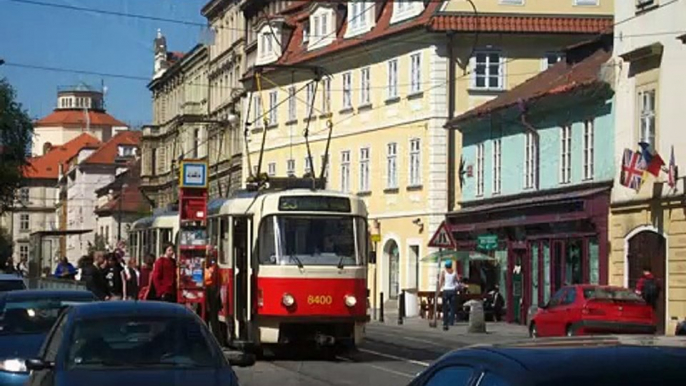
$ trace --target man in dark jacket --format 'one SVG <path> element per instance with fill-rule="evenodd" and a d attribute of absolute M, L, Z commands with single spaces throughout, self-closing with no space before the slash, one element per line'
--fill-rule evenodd
<path fill-rule="evenodd" d="M 123 297 L 123 288 L 122 273 L 123 269 L 116 254 L 112 253 L 107 255 L 107 268 L 105 271 L 105 278 L 109 296 L 107 300 L 121 300 Z"/>
<path fill-rule="evenodd" d="M 105 300 L 108 296 L 106 283 L 105 282 L 103 273 L 95 266 L 93 258 L 89 256 L 84 256 L 81 261 L 81 280 L 85 282 L 86 288 L 94 294 L 99 300 Z"/>

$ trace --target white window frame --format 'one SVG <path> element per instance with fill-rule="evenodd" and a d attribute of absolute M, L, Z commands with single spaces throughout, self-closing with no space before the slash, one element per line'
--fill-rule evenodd
<path fill-rule="evenodd" d="M 373 15 L 375 10 L 375 2 L 371 1 L 361 1 L 349 1 L 347 4 L 348 8 L 347 26 L 345 37 L 349 37 L 362 34 L 372 29 L 375 23 Z"/>
<path fill-rule="evenodd" d="M 484 195 L 484 191 L 485 183 L 484 179 L 485 159 L 485 144 L 482 142 L 476 145 L 476 179 L 475 194 L 478 198 Z"/>
<path fill-rule="evenodd" d="M 27 213 L 21 213 L 19 216 L 20 221 L 19 222 L 19 228 L 21 232 L 28 232 L 30 229 L 30 215 Z"/>
<path fill-rule="evenodd" d="M 322 177 L 326 179 L 328 179 L 329 175 L 330 167 L 331 162 L 327 162 L 325 167 L 324 170 L 324 174 Z M 320 160 L 322 164 L 323 165 L 326 158 L 328 157 L 324 154 L 321 154 L 320 156 Z"/>
<path fill-rule="evenodd" d="M 21 187 L 19 190 L 19 201 L 23 204 L 25 204 L 29 203 L 30 199 L 30 188 L 28 187 Z"/>
<path fill-rule="evenodd" d="M 559 182 L 561 184 L 567 184 L 571 182 L 571 163 L 572 141 L 572 129 L 571 125 L 565 125 L 560 127 L 560 159 Z"/>
<path fill-rule="evenodd" d="M 21 260 L 29 261 L 28 260 L 29 256 L 30 248 L 28 244 L 20 244 L 19 247 L 19 255 Z"/>
<path fill-rule="evenodd" d="M 416 187 L 421 186 L 422 182 L 422 178 L 421 145 L 421 138 L 412 138 L 410 140 L 409 147 L 410 151 L 409 158 L 409 187 Z"/>
<path fill-rule="evenodd" d="M 558 52 L 547 52 L 542 59 L 541 66 L 541 70 L 544 71 L 548 69 L 561 61 L 565 60 L 565 56 L 564 53 Z M 551 58 L 555 58 L 556 62 L 551 64 L 550 61 Z"/>
<path fill-rule="evenodd" d="M 386 171 L 387 175 L 386 182 L 386 189 L 398 189 L 398 170 L 397 163 L 398 147 L 396 142 L 391 142 L 386 145 L 387 150 L 386 155 L 387 160 L 386 165 Z"/>
<path fill-rule="evenodd" d="M 331 78 L 323 78 L 322 81 L 322 93 L 323 91 L 322 100 L 322 112 L 327 113 L 331 112 Z"/>
<path fill-rule="evenodd" d="M 270 162 L 268 165 L 268 174 L 271 178 L 272 177 L 276 176 L 276 163 L 274 162 Z"/>
<path fill-rule="evenodd" d="M 259 95 L 254 95 L 253 98 L 253 112 L 254 116 L 253 118 L 255 123 L 255 127 L 259 128 L 263 127 L 264 119 L 263 115 L 261 99 Z"/>
<path fill-rule="evenodd" d="M 371 104 L 371 100 L 370 75 L 371 70 L 370 67 L 365 67 L 360 70 L 360 106 L 365 106 Z"/>
<path fill-rule="evenodd" d="M 335 35 L 332 30 L 334 17 L 334 11 L 330 8 L 326 6 L 321 6 L 314 11 L 310 17 L 309 25 L 311 29 L 308 39 L 310 41 L 308 44 L 308 50 L 311 50 L 323 47 L 333 42 Z"/>
<path fill-rule="evenodd" d="M 406 20 L 421 14 L 424 9 L 424 5 L 422 2 L 414 0 L 393 0 L 393 7 L 392 16 L 390 22 L 391 24 Z"/>
<path fill-rule="evenodd" d="M 502 185 L 502 138 L 497 138 L 492 141 L 493 153 L 493 183 L 492 190 L 493 194 L 497 194 L 501 193 Z"/>
<path fill-rule="evenodd" d="M 296 107 L 297 109 L 296 101 L 297 103 L 296 96 L 296 90 L 294 86 L 290 86 L 288 90 L 289 98 L 288 104 L 289 116 L 288 118 L 290 123 L 291 122 L 297 120 L 297 112 Z"/>
<path fill-rule="evenodd" d="M 348 71 L 350 72 L 343 73 L 342 76 L 343 101 L 343 109 L 348 109 L 352 108 L 352 100 L 353 96 L 352 87 L 352 72 Z"/>
<path fill-rule="evenodd" d="M 390 99 L 398 98 L 399 95 L 398 90 L 398 58 L 387 61 L 387 97 L 390 101 Z"/>
<path fill-rule="evenodd" d="M 594 128 L 594 120 L 590 119 L 585 121 L 584 120 L 583 145 L 583 176 L 584 180 L 592 180 L 594 177 L 594 155 L 595 157 L 594 144 L 595 137 Z"/>
<path fill-rule="evenodd" d="M 360 149 L 360 169 L 359 192 L 370 192 L 370 147 L 364 147 Z"/>
<path fill-rule="evenodd" d="M 538 136 L 530 131 L 526 131 L 525 134 L 524 169 L 524 189 L 538 189 L 538 184 Z"/>
<path fill-rule="evenodd" d="M 304 156 L 304 173 L 311 173 L 312 171 L 312 169 L 310 159 L 307 155 L 305 158 Z"/>
<path fill-rule="evenodd" d="M 486 90 L 501 91 L 505 89 L 505 58 L 503 52 L 499 50 L 477 50 L 470 60 L 471 62 L 472 75 L 471 80 L 471 88 L 475 90 Z M 492 76 L 490 72 L 491 61 L 491 55 L 498 55 L 498 74 Z M 479 75 L 477 72 L 477 68 L 479 65 L 478 59 L 480 55 L 485 55 L 486 61 L 484 64 L 485 69 L 483 75 Z M 496 77 L 498 80 L 498 85 L 494 87 L 489 85 L 489 81 L 491 77 Z M 484 86 L 478 86 L 478 79 L 484 78 Z"/>
<path fill-rule="evenodd" d="M 418 52 L 410 55 L 410 75 L 409 73 L 410 81 L 410 95 L 415 94 L 422 92 L 422 52 Z"/>
<path fill-rule="evenodd" d="M 269 125 L 276 125 L 278 122 L 278 106 L 277 108 L 278 100 L 278 90 L 274 90 L 269 93 L 269 105 L 270 111 L 269 109 L 268 119 Z"/>
<path fill-rule="evenodd" d="M 351 153 L 348 149 L 341 152 L 341 191 L 346 192 L 350 192 L 350 166 L 351 156 L 350 158 Z"/>
<path fill-rule="evenodd" d="M 653 148 L 657 148 L 656 144 L 657 122 L 657 116 L 656 112 L 657 108 L 657 91 L 655 87 L 638 91 L 639 123 L 639 142 L 645 142 L 650 144 Z"/>
<path fill-rule="evenodd" d="M 295 176 L 296 174 L 296 164 L 295 159 L 288 159 L 287 162 L 287 176 Z"/>
<path fill-rule="evenodd" d="M 312 82 L 309 82 L 306 88 L 306 118 L 311 118 L 313 113 L 314 113 L 314 107 L 313 103 L 315 99 L 315 91 L 316 83 Z"/>

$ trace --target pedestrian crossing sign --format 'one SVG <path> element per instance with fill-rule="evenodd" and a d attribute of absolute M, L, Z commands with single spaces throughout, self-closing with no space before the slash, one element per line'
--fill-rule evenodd
<path fill-rule="evenodd" d="M 429 247 L 444 248 L 456 248 L 456 243 L 447 225 L 443 221 L 438 229 L 432 237 L 428 245 Z"/>

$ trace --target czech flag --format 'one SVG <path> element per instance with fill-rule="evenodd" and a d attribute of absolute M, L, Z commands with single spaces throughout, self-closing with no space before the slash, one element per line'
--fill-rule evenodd
<path fill-rule="evenodd" d="M 665 164 L 660 156 L 648 143 L 644 142 L 639 142 L 639 146 L 641 147 L 641 152 L 646 166 L 645 169 L 646 172 L 651 174 L 656 177 L 658 176 L 662 168 Z"/>

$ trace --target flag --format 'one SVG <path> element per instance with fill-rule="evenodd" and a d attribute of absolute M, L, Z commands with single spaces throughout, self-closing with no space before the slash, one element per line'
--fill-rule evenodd
<path fill-rule="evenodd" d="M 677 172 L 677 168 L 675 162 L 674 152 L 674 148 L 672 144 L 671 150 L 669 166 L 668 171 L 668 184 L 670 188 L 674 188 L 676 186 Z"/>
<path fill-rule="evenodd" d="M 660 156 L 648 143 L 644 142 L 639 142 L 639 146 L 641 147 L 641 152 L 643 156 L 643 160 L 645 163 L 645 171 L 651 174 L 656 177 L 658 176 L 662 168 L 665 164 Z"/>
<path fill-rule="evenodd" d="M 635 152 L 629 149 L 625 149 L 624 154 L 620 179 L 621 184 L 636 191 L 640 190 L 642 184 L 645 171 L 645 167 L 641 152 Z"/>

